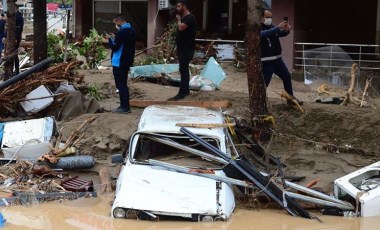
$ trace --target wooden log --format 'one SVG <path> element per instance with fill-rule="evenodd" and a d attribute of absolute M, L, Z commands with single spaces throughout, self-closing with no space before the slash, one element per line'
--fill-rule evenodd
<path fill-rule="evenodd" d="M 360 105 L 361 108 L 364 104 L 365 98 L 365 97 L 367 93 L 369 86 L 372 80 L 372 77 L 371 79 L 367 79 L 366 82 L 366 84 L 363 92 L 362 99 Z"/>
<path fill-rule="evenodd" d="M 355 63 L 354 63 L 351 68 L 351 77 L 350 86 L 347 93 L 345 98 L 341 105 L 346 106 L 347 106 L 350 101 L 351 101 L 351 97 L 354 91 L 355 81 L 355 74 L 356 68 L 359 66 Z"/>
<path fill-rule="evenodd" d="M 213 101 L 162 101 L 142 100 L 131 100 L 130 102 L 130 106 L 135 107 L 144 108 L 151 105 L 168 105 L 187 106 L 191 106 L 207 108 L 228 108 L 231 106 L 231 102 L 227 100 Z"/>
<path fill-rule="evenodd" d="M 285 98 L 287 100 L 292 102 L 295 108 L 302 112 L 303 114 L 304 112 L 304 110 L 303 109 L 296 99 L 292 96 L 287 93 L 288 92 L 283 91 L 281 95 L 281 97 Z"/>
<path fill-rule="evenodd" d="M 99 175 L 101 182 L 101 193 L 102 195 L 106 194 L 110 194 L 113 190 L 112 185 L 109 174 L 107 168 L 104 167 L 99 170 Z"/>

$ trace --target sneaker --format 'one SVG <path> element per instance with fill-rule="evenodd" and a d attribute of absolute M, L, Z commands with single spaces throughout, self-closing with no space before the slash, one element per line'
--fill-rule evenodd
<path fill-rule="evenodd" d="M 177 94 L 177 95 L 173 97 L 168 99 L 167 101 L 176 101 L 180 100 L 184 98 L 188 95 L 190 94 L 184 94 L 186 95 L 182 94 Z"/>
<path fill-rule="evenodd" d="M 111 112 L 114 112 L 112 113 L 127 114 L 131 113 L 131 111 L 132 110 L 128 109 L 125 108 L 119 107 Z"/>

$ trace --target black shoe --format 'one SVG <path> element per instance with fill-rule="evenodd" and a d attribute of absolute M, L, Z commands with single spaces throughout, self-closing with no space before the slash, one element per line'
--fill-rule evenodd
<path fill-rule="evenodd" d="M 128 114 L 132 112 L 130 111 L 132 110 L 121 107 L 119 107 L 111 112 L 115 113 L 124 114 Z"/>
<path fill-rule="evenodd" d="M 180 100 L 184 98 L 188 95 L 189 95 L 189 93 L 187 94 L 177 94 L 177 95 L 173 97 L 168 99 L 167 101 L 176 101 Z"/>

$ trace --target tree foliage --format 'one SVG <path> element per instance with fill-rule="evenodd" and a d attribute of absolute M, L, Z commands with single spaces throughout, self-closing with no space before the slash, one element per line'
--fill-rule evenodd
<path fill-rule="evenodd" d="M 87 65 L 90 69 L 94 68 L 101 63 L 99 62 L 103 60 L 107 57 L 107 52 L 103 45 L 103 36 L 99 35 L 97 31 L 93 28 L 90 32 L 89 36 L 84 39 L 82 47 L 79 48 L 79 53 L 86 58 Z"/>
<path fill-rule="evenodd" d="M 53 62 L 56 63 L 60 63 L 64 61 L 65 43 L 65 37 L 61 35 L 57 35 L 55 31 L 54 30 L 48 34 L 47 38 L 48 42 L 48 56 L 53 58 Z M 67 60 L 69 61 L 75 59 L 78 53 L 78 51 L 75 46 L 71 43 L 69 43 L 67 56 Z"/>

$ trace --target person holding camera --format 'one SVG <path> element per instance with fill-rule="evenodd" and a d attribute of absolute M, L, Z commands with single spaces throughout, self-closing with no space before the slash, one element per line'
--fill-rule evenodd
<path fill-rule="evenodd" d="M 130 105 L 129 100 L 129 90 L 127 85 L 128 73 L 132 65 L 133 67 L 135 52 L 135 43 L 136 39 L 135 30 L 126 20 L 122 14 L 118 14 L 114 17 L 113 22 L 115 26 L 118 31 L 115 35 L 111 34 L 106 34 L 106 38 L 112 51 L 111 58 L 111 63 L 113 68 L 113 72 L 116 88 L 119 90 L 120 106 L 111 112 L 125 114 L 131 113 Z"/>
<path fill-rule="evenodd" d="M 261 41 L 261 59 L 263 67 L 263 73 L 265 81 L 267 88 L 272 78 L 273 74 L 275 74 L 282 79 L 285 91 L 296 100 L 300 105 L 304 103 L 293 96 L 293 89 L 292 85 L 291 76 L 283 60 L 281 55 L 282 51 L 281 44 L 279 38 L 287 36 L 290 32 L 291 27 L 286 16 L 282 22 L 276 26 L 272 24 L 272 14 L 270 10 L 265 10 L 262 14 Z M 292 101 L 288 100 L 288 104 L 292 104 Z"/>

